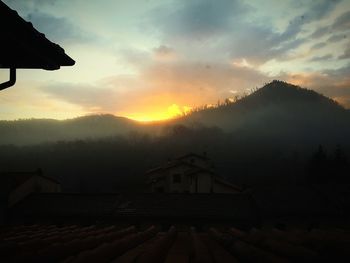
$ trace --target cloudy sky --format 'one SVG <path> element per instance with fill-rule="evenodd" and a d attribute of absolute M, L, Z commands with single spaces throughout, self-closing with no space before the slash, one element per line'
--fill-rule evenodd
<path fill-rule="evenodd" d="M 342 0 L 161 0 L 4 0 L 8 5 L 53 41 L 61 45 L 76 62 L 75 66 L 62 68 L 57 71 L 31 70 L 18 70 L 16 86 L 0 92 L 0 119 L 37 118 L 49 118 L 64 119 L 88 114 L 109 113 L 141 120 L 164 119 L 195 106 L 215 103 L 220 100 L 244 93 L 273 79 L 281 79 L 319 92 L 336 100 L 345 106 L 350 108 L 350 1 Z M 7 70 L 0 70 L 0 80 L 5 82 L 9 76 Z"/>

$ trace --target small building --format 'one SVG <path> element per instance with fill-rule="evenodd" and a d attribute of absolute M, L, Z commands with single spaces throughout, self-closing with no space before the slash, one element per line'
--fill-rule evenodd
<path fill-rule="evenodd" d="M 4 172 L 0 173 L 0 225 L 6 221 L 8 208 L 9 209 L 24 199 L 28 196 L 33 193 L 57 193 L 61 192 L 61 186 L 59 182 L 52 178 L 44 175 L 43 174 L 41 169 L 37 169 L 36 171 L 30 172 Z"/>
<path fill-rule="evenodd" d="M 1 184 L 5 185 L 7 189 L 3 189 L 7 194 L 7 206 L 10 207 L 23 199 L 27 196 L 32 193 L 54 193 L 61 192 L 61 187 L 60 183 L 56 180 L 43 174 L 41 169 L 37 169 L 36 171 L 30 172 L 10 172 L 1 174 Z"/>
<path fill-rule="evenodd" d="M 179 157 L 174 160 L 169 160 L 168 163 L 162 166 L 149 170 L 146 174 L 148 181 L 150 191 L 154 193 L 233 193 L 243 192 L 241 188 L 214 174 L 213 167 L 209 158 L 205 155 L 201 155 L 193 153 L 190 153 Z"/>

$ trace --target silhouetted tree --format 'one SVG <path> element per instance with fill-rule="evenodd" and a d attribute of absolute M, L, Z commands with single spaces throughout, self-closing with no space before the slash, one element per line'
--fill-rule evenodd
<path fill-rule="evenodd" d="M 320 183 L 325 183 L 328 181 L 329 177 L 329 163 L 327 155 L 325 151 L 324 150 L 322 145 L 319 145 L 318 149 L 312 156 L 310 161 L 309 161 L 307 169 L 308 169 L 308 174 L 307 181 L 309 184 Z"/>
<path fill-rule="evenodd" d="M 345 152 L 343 151 L 342 147 L 338 144 L 334 153 L 334 155 L 331 164 L 331 173 L 332 177 L 336 182 L 341 183 L 349 182 L 349 176 L 347 173 L 349 169 L 348 163 Z"/>
<path fill-rule="evenodd" d="M 324 151 L 322 146 L 320 145 L 317 151 L 313 155 L 311 159 L 308 164 L 308 183 L 337 183 L 335 184 L 344 183 L 350 183 L 349 172 L 349 165 L 345 153 L 340 145 L 337 145 L 333 155 L 329 156 Z"/>

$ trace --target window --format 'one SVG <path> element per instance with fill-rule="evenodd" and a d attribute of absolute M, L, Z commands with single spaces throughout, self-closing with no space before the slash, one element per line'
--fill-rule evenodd
<path fill-rule="evenodd" d="M 174 174 L 173 177 L 173 183 L 181 183 L 181 175 L 179 174 Z"/>

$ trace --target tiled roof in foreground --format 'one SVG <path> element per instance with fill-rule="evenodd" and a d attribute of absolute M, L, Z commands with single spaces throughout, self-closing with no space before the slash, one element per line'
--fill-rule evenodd
<path fill-rule="evenodd" d="M 348 186 L 312 186 L 287 186 L 271 187 L 255 189 L 250 193 L 227 194 L 211 193 L 192 194 L 188 193 L 148 193 L 120 194 L 116 193 L 106 194 L 62 193 L 34 193 L 23 200 L 10 209 L 9 213 L 13 220 L 27 222 L 26 219 L 48 218 L 53 219 L 75 217 L 81 220 L 101 217 L 113 219 L 158 219 L 167 218 L 171 221 L 185 219 L 192 220 L 196 219 L 241 222 L 251 226 L 271 220 L 282 220 L 292 218 L 303 221 L 319 221 L 325 218 L 345 218 L 350 215 L 350 194 Z"/>
<path fill-rule="evenodd" d="M 77 263 L 98 262 L 131 263 L 174 262 L 178 263 L 199 262 L 204 263 L 229 262 L 348 262 L 350 254 L 349 246 L 350 234 L 349 229 L 340 227 L 308 230 L 301 228 L 297 229 L 281 230 L 274 228 L 251 229 L 245 232 L 234 227 L 212 227 L 202 231 L 190 226 L 180 229 L 172 226 L 163 231 L 156 225 L 150 225 L 142 227 L 110 225 L 38 225 L 26 225 L 6 227 L 0 230 L 0 257 L 3 262 L 54 262 Z"/>
<path fill-rule="evenodd" d="M 250 195 L 242 194 L 154 194 L 150 193 L 140 194 L 80 194 L 58 193 L 41 193 L 39 194 L 32 194 L 11 208 L 10 215 L 14 221 L 19 221 L 33 218 L 37 219 L 42 218 L 53 220 L 65 220 L 65 218 L 80 218 L 80 220 L 101 218 L 115 220 L 159 220 L 163 219 L 176 220 L 212 220 L 238 222 L 255 226 L 258 222 L 258 216 L 255 204 Z"/>
<path fill-rule="evenodd" d="M 18 13 L 10 8 L 0 0 L 0 27 L 1 31 L 0 52 L 0 68 L 15 68 L 38 69 L 55 70 L 60 68 L 60 66 L 71 66 L 75 64 L 75 61 L 66 54 L 63 48 L 47 39 L 44 34 L 37 31 L 32 24 L 26 21 L 18 15 Z"/>

